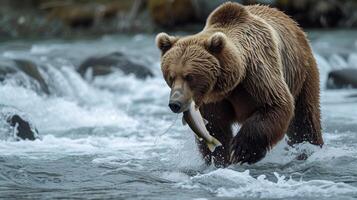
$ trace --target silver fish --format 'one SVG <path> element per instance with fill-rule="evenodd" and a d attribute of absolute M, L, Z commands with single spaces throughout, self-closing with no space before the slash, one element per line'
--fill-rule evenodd
<path fill-rule="evenodd" d="M 210 151 L 212 152 L 216 149 L 215 148 L 222 145 L 218 140 L 211 135 L 210 134 L 206 128 L 207 121 L 206 120 L 202 118 L 202 116 L 200 112 L 196 107 L 194 102 L 192 101 L 188 110 L 183 113 L 183 117 L 182 121 L 184 125 L 187 123 L 192 130 L 199 139 L 203 139 L 207 145 Z"/>

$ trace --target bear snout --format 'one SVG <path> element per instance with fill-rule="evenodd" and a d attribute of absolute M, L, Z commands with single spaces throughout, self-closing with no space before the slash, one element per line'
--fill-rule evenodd
<path fill-rule="evenodd" d="M 172 111 L 172 112 L 177 113 L 179 113 L 181 110 L 182 106 L 181 102 L 177 101 L 170 101 L 169 106 Z"/>

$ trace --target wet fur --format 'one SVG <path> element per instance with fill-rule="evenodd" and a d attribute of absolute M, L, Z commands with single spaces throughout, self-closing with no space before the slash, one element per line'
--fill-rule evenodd
<path fill-rule="evenodd" d="M 206 147 L 198 142 L 200 150 L 207 162 L 213 161 L 222 167 L 232 163 L 254 163 L 262 159 L 271 148 L 287 134 L 291 145 L 305 141 L 318 145 L 323 145 L 321 133 L 319 98 L 319 73 L 310 47 L 304 33 L 293 20 L 283 13 L 273 8 L 258 5 L 248 6 L 228 2 L 223 4 L 210 14 L 204 29 L 198 34 L 181 38 L 163 35 L 157 37 L 157 45 L 162 51 L 162 68 L 165 79 L 169 82 L 170 76 L 176 76 L 191 72 L 195 74 L 194 82 L 189 84 L 205 118 L 210 122 L 207 127 L 211 134 L 221 141 L 224 147 L 212 153 L 208 152 Z M 233 138 L 231 127 L 234 123 L 239 123 L 241 127 L 237 135 Z"/>

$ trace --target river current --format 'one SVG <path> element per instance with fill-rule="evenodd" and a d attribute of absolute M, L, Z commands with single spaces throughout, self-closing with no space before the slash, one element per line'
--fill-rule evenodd
<path fill-rule="evenodd" d="M 0 43 L 0 59 L 27 59 L 36 63 L 43 78 L 48 86 L 49 94 L 44 93 L 32 79 L 22 73 L 15 73 L 8 76 L 0 83 L 0 105 L 6 106 L 9 112 L 19 112 L 36 127 L 41 138 L 34 141 L 14 141 L 11 130 L 0 129 L 0 198 L 41 199 L 85 198 L 92 199 L 228 199 L 357 199 L 357 98 L 352 96 L 357 94 L 357 90 L 350 89 L 334 90 L 325 89 L 327 73 L 336 68 L 352 67 L 357 68 L 357 33 L 353 31 L 313 32 L 309 34 L 321 74 L 321 103 L 323 127 L 324 147 L 320 148 L 307 144 L 302 144 L 293 149 L 283 140 L 261 161 L 253 165 L 241 165 L 219 168 L 205 166 L 195 145 L 194 136 L 187 126 L 181 126 L 181 116 L 171 113 L 167 105 L 169 90 L 161 75 L 158 50 L 154 47 L 154 35 L 126 35 L 106 36 L 95 39 L 31 41 L 9 41 Z M 76 71 L 76 67 L 86 58 L 93 55 L 104 55 L 116 51 L 124 52 L 128 57 L 150 68 L 155 76 L 140 80 L 133 75 L 125 75 L 119 71 L 103 76 L 97 76 L 92 80 L 85 79 Z M 302 152 L 307 152 L 310 156 L 304 161 L 294 159 Z"/>

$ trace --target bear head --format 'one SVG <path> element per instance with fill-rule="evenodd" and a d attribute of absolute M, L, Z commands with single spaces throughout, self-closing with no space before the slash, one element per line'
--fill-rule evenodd
<path fill-rule="evenodd" d="M 228 83 L 227 78 L 232 81 L 235 74 L 230 73 L 230 69 L 223 65 L 228 65 L 236 60 L 234 57 L 235 52 L 231 52 L 232 47 L 228 48 L 228 43 L 226 35 L 221 32 L 216 32 L 212 33 L 200 33 L 196 35 L 179 38 L 163 33 L 158 34 L 156 38 L 156 43 L 161 52 L 161 67 L 164 78 L 171 90 L 169 106 L 173 112 L 178 113 L 183 112 L 188 109 L 190 102 L 193 100 L 198 108 L 203 103 L 209 103 L 213 101 L 215 95 L 226 92 L 234 87 L 232 83 Z"/>

